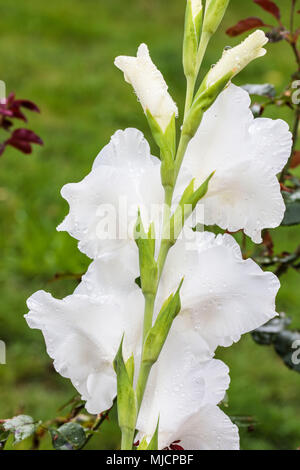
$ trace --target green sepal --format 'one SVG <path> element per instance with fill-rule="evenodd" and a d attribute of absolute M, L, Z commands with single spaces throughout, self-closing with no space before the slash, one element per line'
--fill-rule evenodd
<path fill-rule="evenodd" d="M 181 310 L 180 291 L 183 281 L 182 280 L 175 294 L 171 294 L 169 298 L 164 303 L 158 315 L 154 325 L 149 331 L 145 340 L 142 361 L 143 361 L 149 364 L 154 364 L 157 360 L 165 342 L 173 322 L 176 317 Z"/>
<path fill-rule="evenodd" d="M 224 16 L 228 6 L 230 0 L 208 0 L 206 3 L 206 9 L 203 24 L 203 32 L 212 35 L 216 32 Z"/>
<path fill-rule="evenodd" d="M 131 384 L 133 384 L 134 376 L 135 367 L 134 362 L 134 355 L 130 356 L 126 363 L 126 368 Z"/>
<path fill-rule="evenodd" d="M 186 77 L 194 77 L 196 73 L 197 54 L 199 41 L 200 31 L 202 19 L 202 11 L 198 14 L 196 18 L 193 18 L 191 0 L 188 0 L 186 5 L 185 22 L 184 34 L 183 47 L 183 64 L 184 72 Z"/>
<path fill-rule="evenodd" d="M 152 438 L 147 448 L 147 450 L 158 450 L 158 439 L 159 421 L 159 417 L 158 420 L 156 428 Z"/>
<path fill-rule="evenodd" d="M 137 449 L 138 450 L 147 450 L 148 444 L 146 437 L 143 437 L 143 438 L 140 443 Z"/>
<path fill-rule="evenodd" d="M 132 383 L 132 378 L 129 374 L 123 358 L 123 345 L 124 335 L 121 341 L 120 346 L 116 355 L 113 363 L 114 367 L 117 377 L 117 397 L 118 419 L 119 425 L 122 430 L 126 428 L 134 432 L 136 423 L 137 415 L 137 404 L 136 395 Z M 132 364 L 130 368 L 132 371 Z"/>
<path fill-rule="evenodd" d="M 181 232 L 184 226 L 185 221 L 188 219 L 194 210 L 197 204 L 207 193 L 210 181 L 213 176 L 216 172 L 212 172 L 206 180 L 195 191 L 194 186 L 195 182 L 194 178 L 185 190 L 179 203 L 177 208 L 171 218 L 170 225 L 170 238 L 172 243 L 175 243 Z"/>
<path fill-rule="evenodd" d="M 176 134 L 175 115 L 174 113 L 170 121 L 170 122 L 164 132 L 159 125 L 156 120 L 152 115 L 148 109 L 146 112 L 147 119 L 153 136 L 155 141 L 160 149 L 160 158 L 162 162 L 161 168 L 161 172 L 162 182 L 163 186 L 174 186 L 175 182 L 175 167 L 174 162 L 176 150 Z"/>
<path fill-rule="evenodd" d="M 141 288 L 144 294 L 155 294 L 157 285 L 158 275 L 158 269 L 157 264 L 155 258 L 155 237 L 154 224 L 150 224 L 148 233 L 146 233 L 143 224 L 140 213 L 138 210 L 138 216 L 135 228 L 135 240 L 138 247 L 139 253 L 140 277 Z"/>
<path fill-rule="evenodd" d="M 229 82 L 233 75 L 232 71 L 224 76 L 210 87 L 206 87 L 205 80 L 200 87 L 195 97 L 194 101 L 187 117 L 185 121 L 182 129 L 182 133 L 188 135 L 191 139 L 197 131 L 202 120 L 204 114 L 213 104 L 221 92 L 222 92 Z"/>

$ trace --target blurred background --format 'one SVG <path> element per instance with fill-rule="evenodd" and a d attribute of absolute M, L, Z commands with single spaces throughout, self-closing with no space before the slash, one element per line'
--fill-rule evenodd
<path fill-rule="evenodd" d="M 41 332 L 28 329 L 23 316 L 26 312 L 26 300 L 35 290 L 44 289 L 61 298 L 73 292 L 76 283 L 72 276 L 60 278 L 56 274 L 82 274 L 90 261 L 78 251 L 76 242 L 68 234 L 56 232 L 56 227 L 68 212 L 68 206 L 58 193 L 65 183 L 78 181 L 89 172 L 94 158 L 116 130 L 136 126 L 150 139 L 147 123 L 132 91 L 113 64 L 114 57 L 121 54 L 135 55 L 138 44 L 145 41 L 149 46 L 153 60 L 164 74 L 172 95 L 182 111 L 186 88 L 181 63 L 181 49 L 185 0 L 53 0 L 44 3 L 39 0 L 14 1 L 0 0 L 0 34 L 1 80 L 6 81 L 7 93 L 14 90 L 18 97 L 33 100 L 41 109 L 41 115 L 30 114 L 29 125 L 44 141 L 44 147 L 35 147 L 33 154 L 26 156 L 9 147 L 0 160 L 0 338 L 7 343 L 7 365 L 0 365 L 0 418 L 8 418 L 23 412 L 43 421 L 57 416 L 59 407 L 76 393 L 71 384 L 56 373 L 46 352 Z M 217 356 L 225 361 L 231 368 L 231 383 L 226 411 L 231 416 L 252 416 L 257 424 L 253 427 L 241 428 L 241 449 L 295 449 L 300 446 L 300 375 L 287 369 L 271 348 L 259 347 L 248 334 L 238 344 L 227 350 L 219 350 Z M 296 68 L 293 55 L 285 43 L 269 44 L 267 57 L 253 62 L 234 82 L 238 84 L 272 82 L 279 91 L 287 84 L 291 74 Z M 225 45 L 234 45 L 242 39 L 225 36 L 225 30 L 246 16 L 260 16 L 268 23 L 275 21 L 249 0 L 231 0 L 231 4 L 220 29 L 210 45 L 202 73 L 218 60 Z M 281 278 L 282 286 L 277 303 L 279 312 L 283 311 L 292 316 L 294 329 L 300 326 L 299 274 L 291 270 Z M 115 448 L 119 438 L 115 425 L 115 413 L 90 442 L 89 448 Z M 278 250 L 294 250 L 299 243 L 300 229 L 280 227 L 274 236 Z M 292 119 L 289 111 L 269 107 L 266 116 Z M 287 0 L 277 0 L 285 16 Z M 51 446 L 46 438 L 43 447 Z"/>

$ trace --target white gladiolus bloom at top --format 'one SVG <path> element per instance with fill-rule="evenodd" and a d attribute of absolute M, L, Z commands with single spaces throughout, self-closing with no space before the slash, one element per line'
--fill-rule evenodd
<path fill-rule="evenodd" d="M 179 179 L 182 185 L 184 178 L 186 185 L 194 176 L 198 185 L 202 184 L 213 171 L 216 171 L 210 182 L 208 191 L 204 199 L 200 203 L 204 205 L 204 224 L 209 225 L 217 224 L 223 229 L 233 232 L 241 229 L 257 243 L 262 241 L 261 230 L 265 228 L 273 228 L 279 226 L 284 216 L 285 206 L 276 175 L 283 169 L 290 155 L 292 144 L 292 137 L 287 123 L 281 120 L 274 120 L 266 118 L 254 118 L 250 108 L 251 101 L 247 92 L 232 84 L 223 91 L 212 106 L 205 114 L 196 134 L 189 144 Z"/>
<path fill-rule="evenodd" d="M 267 52 L 263 47 L 268 41 L 268 39 L 263 31 L 257 30 L 249 36 L 240 44 L 235 47 L 224 51 L 222 57 L 219 61 L 210 71 L 205 79 L 205 83 L 207 87 L 211 86 L 228 73 L 232 73 L 232 78 L 236 75 L 252 61 L 257 58 L 264 56 Z"/>
<path fill-rule="evenodd" d="M 104 147 L 95 160 L 91 171 L 81 182 L 68 184 L 63 187 L 61 192 L 63 197 L 69 202 L 70 212 L 57 230 L 62 231 L 68 231 L 70 235 L 79 240 L 79 249 L 89 257 L 95 259 L 103 253 L 111 251 L 133 240 L 134 236 L 134 230 L 139 208 L 145 226 L 153 220 L 150 213 L 152 206 L 162 210 L 164 195 L 160 180 L 160 161 L 150 155 L 150 148 L 142 133 L 135 129 L 127 129 L 123 131 L 117 131 L 111 139 L 110 143 Z M 157 221 L 160 217 L 158 209 L 157 214 Z M 160 228 L 156 227 L 156 234 Z"/>
<path fill-rule="evenodd" d="M 124 56 L 120 56 L 115 59 L 115 64 L 124 74 L 125 80 L 132 85 L 145 112 L 149 110 L 152 115 L 160 126 L 164 133 L 173 116 L 178 114 L 178 109 L 168 92 L 168 87 L 161 73 L 154 64 L 151 59 L 148 48 L 145 44 L 141 44 L 138 49 L 137 53 L 137 57 Z"/>

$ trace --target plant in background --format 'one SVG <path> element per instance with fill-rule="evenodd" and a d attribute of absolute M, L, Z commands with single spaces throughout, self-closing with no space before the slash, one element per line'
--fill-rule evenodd
<path fill-rule="evenodd" d="M 40 111 L 38 107 L 31 101 L 23 99 L 16 99 L 14 93 L 10 93 L 8 97 L 2 97 L 0 100 L 0 126 L 5 132 L 9 133 L 9 137 L 1 142 L 0 143 L 0 157 L 8 146 L 12 146 L 21 152 L 27 154 L 32 153 L 32 144 L 36 144 L 43 145 L 43 142 L 41 138 L 31 130 L 23 128 L 13 128 L 15 119 L 21 120 L 27 123 L 27 119 L 22 109 L 25 109 L 39 113 Z"/>
<path fill-rule="evenodd" d="M 225 50 L 220 60 L 208 73 L 197 88 L 197 81 L 206 49 L 221 21 L 228 5 L 229 0 L 187 0 L 183 52 L 183 62 L 187 85 L 185 108 L 178 140 L 176 136 L 176 119 L 179 114 L 163 76 L 153 63 L 146 44 L 140 46 L 136 57 L 120 56 L 114 62 L 134 89 L 142 106 L 159 151 L 159 157 L 151 156 L 149 144 L 136 128 L 116 132 L 109 143 L 95 159 L 91 172 L 80 182 L 65 185 L 61 193 L 70 205 L 70 212 L 57 230 L 65 230 L 78 240 L 78 248 L 92 259 L 89 269 L 72 295 L 59 301 L 44 291 L 35 292 L 28 301 L 29 312 L 26 317 L 29 326 L 43 331 L 48 352 L 58 373 L 71 380 L 81 397 L 63 423 L 57 420 L 51 423 L 37 424 L 25 417 L 20 421 L 30 427 L 36 449 L 46 428 L 50 431 L 56 449 L 82 449 L 106 418 L 116 399 L 122 450 L 193 449 L 239 449 L 239 430 L 220 408 L 229 384 L 229 369 L 224 363 L 214 358 L 217 347 L 229 347 L 244 334 L 260 327 L 276 316 L 275 303 L 279 282 L 275 274 L 263 271 L 252 259 L 244 259 L 238 244 L 231 235 L 199 231 L 201 225 L 216 225 L 229 232 L 242 230 L 256 243 L 261 243 L 261 230 L 281 225 L 285 208 L 277 175 L 287 166 L 293 141 L 286 122 L 252 117 L 249 94 L 230 81 L 253 60 L 263 56 L 268 39 L 262 31 L 256 31 L 235 48 Z M 2 443 L 16 427 L 14 419 L 3 422 Z M 82 413 L 84 406 L 94 419 Z"/>

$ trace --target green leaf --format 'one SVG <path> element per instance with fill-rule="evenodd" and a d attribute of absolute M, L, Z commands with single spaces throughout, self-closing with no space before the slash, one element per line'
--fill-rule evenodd
<path fill-rule="evenodd" d="M 155 431 L 151 440 L 147 448 L 147 450 L 158 450 L 158 438 L 159 422 L 159 418 L 158 421 Z"/>
<path fill-rule="evenodd" d="M 84 444 L 86 440 L 86 434 L 84 428 L 79 424 L 74 422 L 70 422 L 63 425 L 58 429 L 49 429 L 50 435 L 51 433 L 53 447 L 57 450 L 76 450 L 80 448 Z"/>
<path fill-rule="evenodd" d="M 282 193 L 285 201 L 286 206 L 286 210 L 284 218 L 281 224 L 281 225 L 285 226 L 289 226 L 296 225 L 300 224 L 300 190 L 298 190 L 293 193 L 289 193 L 285 192 Z"/>
<path fill-rule="evenodd" d="M 146 437 L 143 437 L 143 438 L 137 448 L 137 450 L 147 450 L 148 445 Z"/>
<path fill-rule="evenodd" d="M 191 139 L 195 135 L 202 120 L 204 114 L 213 104 L 219 95 L 224 89 L 231 79 L 232 77 L 232 72 L 229 72 L 212 85 L 207 88 L 206 77 L 200 87 L 195 97 L 194 101 L 187 117 L 183 125 L 182 130 L 182 134 L 188 135 Z"/>
<path fill-rule="evenodd" d="M 267 84 L 247 84 L 242 86 L 243 89 L 247 91 L 250 95 L 264 96 L 267 97 L 272 98 L 276 96 L 276 92 L 275 87 L 271 84 L 265 83 Z"/>
<path fill-rule="evenodd" d="M 34 433 L 39 423 L 34 422 L 33 417 L 25 415 L 20 415 L 10 419 L 6 420 L 3 425 L 4 431 L 8 431 L 14 435 L 14 444 L 20 442 L 30 436 Z"/>
<path fill-rule="evenodd" d="M 145 341 L 143 354 L 142 361 L 152 364 L 156 362 L 166 340 L 174 319 L 175 319 L 181 309 L 180 295 L 180 291 L 183 281 L 182 280 L 175 294 L 171 294 L 162 307 L 158 315 L 154 325 L 149 331 L 146 337 Z"/>
<path fill-rule="evenodd" d="M 10 431 L 1 431 L 1 428 L 0 431 L 0 450 L 3 449 L 4 446 L 9 437 L 10 433 Z"/>
<path fill-rule="evenodd" d="M 127 428 L 134 431 L 135 429 L 137 414 L 137 404 L 136 395 L 132 383 L 132 376 L 130 376 L 135 365 L 131 363 L 129 368 L 130 372 L 129 376 L 123 357 L 123 345 L 124 335 L 114 361 L 114 367 L 117 377 L 117 396 L 118 418 L 119 425 L 121 429 Z"/>
<path fill-rule="evenodd" d="M 182 230 L 186 221 L 190 216 L 194 210 L 199 201 L 205 196 L 208 190 L 209 183 L 215 172 L 212 172 L 209 176 L 204 182 L 198 189 L 194 190 L 194 178 L 191 182 L 187 187 L 184 192 L 178 206 L 175 211 L 171 218 L 170 225 L 170 238 L 173 244 L 176 241 Z"/>

